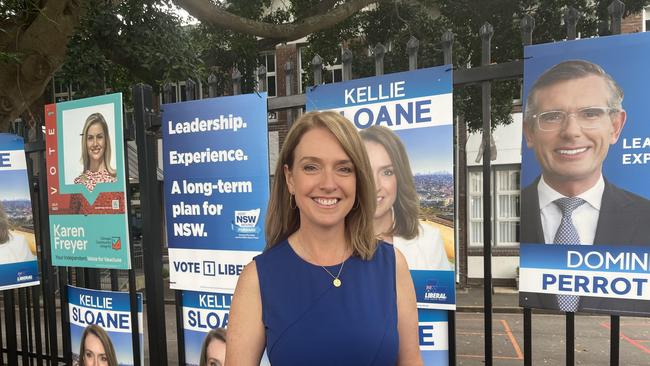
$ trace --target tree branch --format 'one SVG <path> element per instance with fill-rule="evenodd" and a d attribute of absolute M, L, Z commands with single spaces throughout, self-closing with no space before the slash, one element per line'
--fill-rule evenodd
<path fill-rule="evenodd" d="M 336 25 L 370 4 L 379 0 L 351 0 L 334 8 L 328 12 L 297 20 L 292 23 L 282 24 L 275 24 L 256 21 L 233 14 L 215 5 L 208 0 L 173 0 L 177 5 L 183 8 L 204 24 L 216 27 L 229 29 L 238 32 L 262 37 L 289 41 L 298 39 L 310 34 Z"/>

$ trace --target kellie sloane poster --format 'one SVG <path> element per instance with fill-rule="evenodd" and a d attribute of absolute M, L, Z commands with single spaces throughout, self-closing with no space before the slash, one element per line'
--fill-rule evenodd
<path fill-rule="evenodd" d="M 423 358 L 428 365 L 448 363 L 448 327 L 446 310 L 455 310 L 454 200 L 452 83 L 452 75 L 450 66 L 432 68 L 316 86 L 307 90 L 306 110 L 335 110 L 356 124 L 367 149 L 377 188 L 378 203 L 374 219 L 375 230 L 393 233 L 386 239 L 403 253 L 409 266 L 415 287 L 419 313 L 419 339 Z"/>
<path fill-rule="evenodd" d="M 46 155 L 52 262 L 56 266 L 64 266 L 119 269 L 130 269 L 129 235 L 125 193 L 126 189 L 122 119 L 122 97 L 119 93 L 54 104 L 45 105 Z"/>
<path fill-rule="evenodd" d="M 640 33 L 530 46 L 525 48 L 524 96 L 526 101 L 524 109 L 521 188 L 520 304 L 525 307 L 553 309 L 568 312 L 598 312 L 623 315 L 650 316 L 650 187 L 647 183 L 650 179 L 650 126 L 647 122 L 650 111 L 646 90 L 649 80 L 646 61 L 650 54 L 650 34 Z"/>
<path fill-rule="evenodd" d="M 269 194 L 268 173 L 268 139 L 266 105 L 266 93 L 261 93 L 208 99 L 163 105 L 163 152 L 165 179 L 164 186 L 165 207 L 170 264 L 170 288 L 183 290 L 233 292 L 239 275 L 246 264 L 265 247 L 264 224 Z"/>
<path fill-rule="evenodd" d="M 27 170 L 23 139 L 12 134 L 0 133 L 0 290 L 39 285 L 39 277 L 36 245 L 30 193 L 30 184 Z"/>

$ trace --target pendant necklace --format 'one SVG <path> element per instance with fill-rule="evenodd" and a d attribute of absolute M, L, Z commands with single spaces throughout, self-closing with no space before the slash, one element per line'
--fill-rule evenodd
<path fill-rule="evenodd" d="M 341 286 L 342 284 L 340 277 L 344 264 L 347 259 L 343 260 L 341 257 L 342 261 L 342 262 L 337 274 L 335 275 L 328 270 L 325 266 L 321 265 L 319 266 L 322 268 L 332 277 L 332 282 L 333 286 L 337 288 Z M 311 251 L 306 250 L 308 249 L 303 245 L 301 240 L 297 240 L 300 246 L 305 252 L 309 252 L 310 255 L 314 260 L 315 258 L 311 252 Z M 345 256 L 345 250 L 344 252 L 343 256 L 344 254 Z"/>

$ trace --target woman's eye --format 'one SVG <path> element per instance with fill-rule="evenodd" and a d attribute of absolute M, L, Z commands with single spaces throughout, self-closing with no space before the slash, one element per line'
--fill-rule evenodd
<path fill-rule="evenodd" d="M 351 167 L 347 166 L 346 166 L 339 167 L 338 171 L 344 174 L 350 174 L 354 172 L 354 169 Z"/>
<path fill-rule="evenodd" d="M 317 166 L 312 164 L 308 164 L 308 165 L 303 166 L 303 170 L 306 172 L 314 172 L 318 170 L 318 168 Z"/>
<path fill-rule="evenodd" d="M 108 358 L 106 356 L 102 356 L 101 359 L 101 361 L 106 362 L 108 361 Z"/>
<path fill-rule="evenodd" d="M 84 357 L 89 358 L 93 357 L 92 356 L 92 352 L 88 351 L 87 350 L 84 354 Z"/>
<path fill-rule="evenodd" d="M 394 174 L 394 172 L 392 168 L 388 168 L 390 169 L 385 169 L 382 171 L 382 175 L 385 176 L 393 176 Z"/>

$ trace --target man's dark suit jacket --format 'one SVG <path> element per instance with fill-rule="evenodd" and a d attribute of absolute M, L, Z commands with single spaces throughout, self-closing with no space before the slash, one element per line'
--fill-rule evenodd
<path fill-rule="evenodd" d="M 594 245 L 622 246 L 627 245 L 635 245 L 650 246 L 650 200 L 619 188 L 605 180 L 605 184 L 594 241 Z M 539 179 L 524 189 L 521 196 L 521 243 L 545 243 L 541 219 L 539 201 L 537 191 Z M 604 298 L 581 296 L 579 311 L 615 313 L 623 315 L 631 315 L 637 313 L 650 314 L 650 301 Z M 552 309 L 558 309 L 556 296 L 551 294 L 544 294 L 520 292 L 520 305 L 524 307 Z"/>

